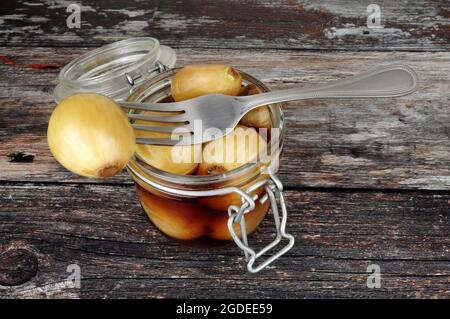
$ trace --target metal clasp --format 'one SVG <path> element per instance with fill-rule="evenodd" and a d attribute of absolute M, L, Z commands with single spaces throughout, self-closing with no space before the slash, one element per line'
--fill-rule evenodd
<path fill-rule="evenodd" d="M 249 201 L 249 196 L 243 197 L 243 203 L 241 207 L 234 206 L 230 206 L 228 210 L 229 217 L 227 225 L 230 233 L 233 239 L 239 248 L 244 251 L 247 262 L 247 267 L 248 271 L 254 273 L 258 272 L 270 264 L 291 249 L 294 245 L 295 239 L 292 235 L 286 233 L 287 211 L 283 194 L 283 188 L 281 182 L 274 175 L 270 174 L 270 178 L 261 181 L 251 186 L 247 191 L 247 194 L 265 185 L 266 196 L 264 196 L 259 200 L 265 200 L 269 199 L 271 204 L 271 211 L 274 219 L 276 230 L 276 239 L 256 253 L 254 249 L 249 248 L 245 223 L 245 214 L 254 209 L 255 205 L 254 200 L 257 200 L 257 195 Z M 288 239 L 288 244 L 271 256 L 257 266 L 254 265 L 257 259 L 276 246 L 280 243 L 282 239 Z M 236 233 L 233 226 L 235 224 L 240 224 L 242 241 Z M 280 219 L 277 200 L 277 196 L 279 201 L 282 213 Z"/>
<path fill-rule="evenodd" d="M 128 83 L 132 88 L 135 86 L 136 82 L 136 80 L 141 79 L 143 75 L 140 73 L 137 74 L 133 76 L 129 73 L 125 73 L 125 76 Z M 161 73 L 167 70 L 169 68 L 163 64 L 159 61 L 156 61 L 155 63 L 155 67 L 152 68 L 147 71 L 147 73 L 152 73 L 154 72 Z"/>

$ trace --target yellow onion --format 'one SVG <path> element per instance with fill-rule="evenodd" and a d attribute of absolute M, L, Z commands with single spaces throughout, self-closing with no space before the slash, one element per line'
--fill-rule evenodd
<path fill-rule="evenodd" d="M 136 154 L 148 164 L 163 171 L 175 174 L 188 175 L 192 173 L 197 169 L 198 163 L 201 159 L 202 154 L 200 145 L 185 145 L 181 146 L 154 145 L 138 144 L 136 147 Z M 143 138 L 170 138 L 172 133 L 168 133 L 149 131 L 144 131 L 136 130 L 136 137 Z M 142 121 L 136 121 L 136 123 L 144 123 L 146 126 L 149 122 Z"/>
<path fill-rule="evenodd" d="M 254 128 L 238 125 L 230 134 L 204 144 L 202 155 L 202 160 L 196 172 L 197 175 L 208 175 L 221 174 L 232 170 L 251 162 L 256 162 L 267 148 L 267 143 L 264 139 Z M 241 205 L 242 201 L 241 196 L 235 193 L 223 195 L 199 198 L 198 201 L 214 209 L 222 211 L 226 211 L 230 205 Z M 259 194 L 264 190 L 262 188 L 255 190 L 254 194 Z M 244 189 L 251 185 L 247 185 L 242 187 Z"/>
<path fill-rule="evenodd" d="M 137 190 L 141 200 L 141 204 L 149 218 L 157 228 L 170 237 L 182 240 L 193 240 L 202 237 L 207 233 L 212 217 L 211 212 L 207 209 L 188 201 L 183 201 L 172 199 L 162 196 L 156 196 L 138 186 Z"/>
<path fill-rule="evenodd" d="M 264 128 L 271 129 L 271 117 L 269 109 L 267 106 L 261 106 L 252 110 L 243 116 L 239 123 L 243 125 L 258 128 Z M 261 93 L 257 86 L 253 84 L 249 84 L 242 88 L 239 94 L 241 96 L 247 96 Z"/>
<path fill-rule="evenodd" d="M 258 155 L 262 153 L 267 147 L 267 143 L 257 131 L 253 128 L 241 125 L 237 125 L 235 129 L 230 134 L 204 144 L 202 161 L 199 166 L 197 171 L 197 175 L 209 175 L 220 174 L 237 168 L 251 162 L 256 162 L 258 159 Z"/>
<path fill-rule="evenodd" d="M 48 144 L 53 155 L 59 163 L 69 170 L 76 174 L 87 177 L 102 178 L 113 176 L 123 169 L 130 160 L 135 148 L 135 138 L 133 129 L 122 109 L 111 99 L 103 95 L 92 93 L 80 93 L 65 98 L 54 110 L 50 119 L 47 134 Z"/>
<path fill-rule="evenodd" d="M 175 174 L 186 175 L 193 173 L 197 168 L 198 164 L 201 160 L 202 153 L 201 150 L 201 145 L 170 146 L 164 145 L 154 145 L 138 144 L 136 147 L 136 154 L 148 164 L 163 171 Z M 170 138 L 172 133 L 164 132 L 146 131 L 142 130 L 136 130 L 135 134 L 137 138 Z M 133 123 L 151 126 L 170 126 L 175 123 L 154 122 L 150 121 L 138 120 Z M 155 115 L 155 113 L 147 111 L 140 114 Z M 159 112 L 160 115 L 170 115 L 170 113 Z"/>
<path fill-rule="evenodd" d="M 241 76 L 237 70 L 229 66 L 221 64 L 198 64 L 196 65 L 189 65 L 184 67 L 175 74 L 171 83 L 171 90 L 172 96 L 175 101 L 181 101 L 208 94 L 217 93 L 234 96 L 238 94 L 241 88 L 242 82 Z"/>

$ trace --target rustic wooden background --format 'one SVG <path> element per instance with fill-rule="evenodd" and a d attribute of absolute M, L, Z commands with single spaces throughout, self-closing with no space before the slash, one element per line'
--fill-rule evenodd
<path fill-rule="evenodd" d="M 324 297 L 450 297 L 450 3 L 446 0 L 314 1 L 184 0 L 180 1 L 148 0 L 82 0 L 81 29 L 66 28 L 66 7 L 72 1 L 51 1 L 3 0 L 0 9 L 0 297 L 96 298 L 111 297 L 245 297 L 263 298 Z M 149 223 L 139 205 L 132 181 L 125 173 L 107 181 L 97 181 L 76 177 L 59 166 L 51 156 L 46 143 L 47 121 L 55 105 L 51 96 L 59 69 L 78 55 L 106 43 L 135 36 L 154 36 L 177 50 L 179 65 L 196 62 L 226 62 L 253 74 L 275 89 L 319 83 L 354 74 L 375 65 L 403 62 L 417 70 L 421 80 L 419 91 L 407 97 L 381 100 L 327 100 L 290 103 L 285 111 L 288 127 L 280 177 L 285 185 L 289 214 L 288 230 L 297 238 L 295 247 L 271 267 L 255 275 L 246 273 L 242 256 L 235 246 L 205 250 L 183 247 L 161 236 Z M 381 6 L 383 29 L 366 28 L 366 7 L 374 2 Z M 81 289 L 65 287 L 66 267 L 74 263 L 81 265 Z M 367 266 L 378 263 L 382 274 L 380 288 L 367 289 Z M 270 240 L 271 224 L 267 221 L 251 240 L 259 246 Z"/>

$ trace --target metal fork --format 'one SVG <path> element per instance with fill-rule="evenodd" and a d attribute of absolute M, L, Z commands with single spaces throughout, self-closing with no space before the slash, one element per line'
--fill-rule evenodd
<path fill-rule="evenodd" d="M 395 64 L 377 68 L 355 76 L 323 85 L 306 88 L 295 88 L 264 93 L 248 96 L 228 96 L 220 94 L 211 94 L 180 102 L 164 103 L 119 102 L 121 106 L 128 109 L 146 111 L 150 111 L 154 114 L 141 114 L 129 113 L 128 117 L 133 120 L 159 122 L 164 126 L 140 124 L 133 124 L 134 129 L 160 132 L 173 132 L 169 138 L 137 138 L 136 142 L 142 144 L 167 145 L 186 145 L 202 143 L 218 138 L 227 134 L 234 128 L 245 114 L 257 107 L 270 104 L 298 100 L 328 98 L 373 98 L 396 97 L 410 94 L 416 90 L 418 82 L 417 74 L 409 67 L 401 64 Z"/>

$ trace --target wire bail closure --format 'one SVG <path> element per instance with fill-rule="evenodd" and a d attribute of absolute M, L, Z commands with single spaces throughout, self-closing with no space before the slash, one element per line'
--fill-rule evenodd
<path fill-rule="evenodd" d="M 234 205 L 229 207 L 228 211 L 229 217 L 227 225 L 230 233 L 234 241 L 239 248 L 244 251 L 247 262 L 247 268 L 249 272 L 254 273 L 258 272 L 270 264 L 291 249 L 295 242 L 295 238 L 286 232 L 287 216 L 287 211 L 283 194 L 283 187 L 281 182 L 273 174 L 269 174 L 270 178 L 261 181 L 251 186 L 247 191 L 247 194 L 260 187 L 265 185 L 266 194 L 258 200 L 263 202 L 269 198 L 271 205 L 271 211 L 273 215 L 276 229 L 276 236 L 275 240 L 257 252 L 253 249 L 249 247 L 245 223 L 245 214 L 251 212 L 255 207 L 255 202 L 258 198 L 257 195 L 249 201 L 249 196 L 242 197 L 244 202 L 240 208 Z M 280 243 L 282 239 L 288 239 L 288 244 L 271 256 L 257 266 L 254 266 L 256 260 Z M 233 226 L 235 223 L 240 225 L 242 241 L 236 233 Z M 276 194 L 278 197 L 282 213 L 280 218 Z"/>

